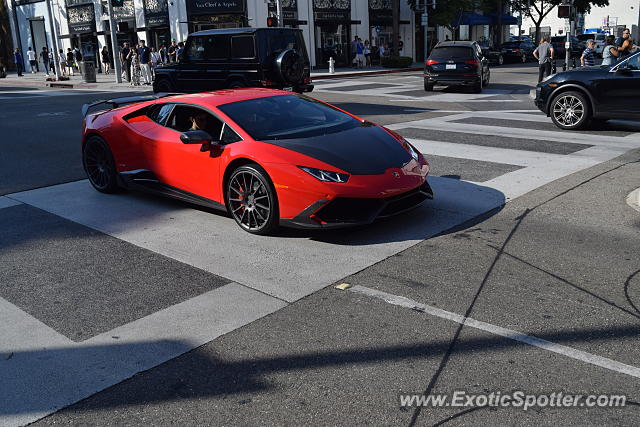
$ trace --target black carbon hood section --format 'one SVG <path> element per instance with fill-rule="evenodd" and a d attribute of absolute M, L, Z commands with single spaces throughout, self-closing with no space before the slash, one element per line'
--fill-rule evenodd
<path fill-rule="evenodd" d="M 389 168 L 401 168 L 411 159 L 410 155 L 394 137 L 378 126 L 367 124 L 340 132 L 316 136 L 301 138 L 277 140 L 263 140 L 263 142 L 279 146 L 308 156 L 331 165 L 353 175 L 373 175 L 382 174 Z"/>

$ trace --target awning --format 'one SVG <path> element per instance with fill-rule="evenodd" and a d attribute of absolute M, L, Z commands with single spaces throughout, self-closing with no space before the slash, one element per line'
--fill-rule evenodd
<path fill-rule="evenodd" d="M 491 25 L 493 20 L 488 16 L 473 13 L 465 12 L 460 15 L 458 19 L 453 21 L 451 26 L 456 27 L 462 25 Z"/>
<path fill-rule="evenodd" d="M 502 25 L 518 25 L 518 20 L 516 17 L 506 14 L 502 14 Z M 498 25 L 498 15 L 494 13 L 490 14 L 488 14 L 491 20 L 491 24 L 496 25 Z"/>

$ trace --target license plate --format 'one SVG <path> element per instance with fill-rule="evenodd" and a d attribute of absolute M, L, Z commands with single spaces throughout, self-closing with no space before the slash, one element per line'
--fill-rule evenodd
<path fill-rule="evenodd" d="M 446 69 L 456 69 L 456 64 L 446 64 Z"/>

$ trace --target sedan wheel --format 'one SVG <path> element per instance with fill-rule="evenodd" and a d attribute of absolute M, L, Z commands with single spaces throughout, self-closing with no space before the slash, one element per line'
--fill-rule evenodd
<path fill-rule="evenodd" d="M 235 170 L 228 181 L 226 194 L 228 210 L 239 226 L 250 233 L 263 235 L 271 232 L 277 228 L 279 215 L 276 194 L 266 172 L 259 165 L 246 165 Z"/>
<path fill-rule="evenodd" d="M 590 117 L 590 108 L 587 99 L 581 94 L 577 92 L 564 92 L 556 97 L 552 102 L 550 111 L 553 122 L 560 128 L 568 130 L 574 130 L 583 127 Z"/>
<path fill-rule="evenodd" d="M 90 182 L 95 189 L 101 192 L 108 193 L 115 193 L 119 188 L 117 184 L 117 174 L 112 154 L 106 142 L 97 136 L 93 136 L 87 140 L 83 149 L 83 165 Z"/>

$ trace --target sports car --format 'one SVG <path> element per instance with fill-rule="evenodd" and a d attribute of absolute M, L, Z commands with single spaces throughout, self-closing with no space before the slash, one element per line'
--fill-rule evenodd
<path fill-rule="evenodd" d="M 103 101 L 83 106 L 82 160 L 90 182 L 99 192 L 112 193 L 124 189 L 149 191 L 228 212 L 242 229 L 255 234 L 271 234 L 279 226 L 302 228 L 332 228 L 366 224 L 414 208 L 434 195 L 427 181 L 429 165 L 425 157 L 399 134 L 348 113 L 336 107 L 304 95 L 270 89 L 247 88 L 185 95 L 160 94 Z"/>

